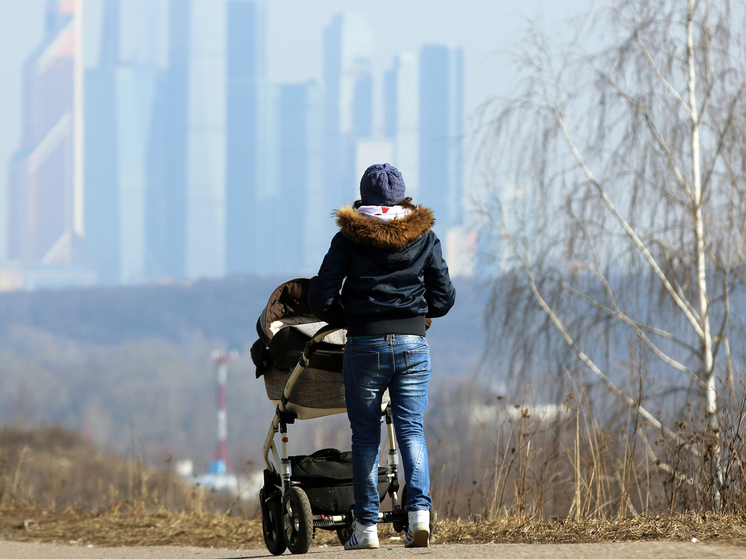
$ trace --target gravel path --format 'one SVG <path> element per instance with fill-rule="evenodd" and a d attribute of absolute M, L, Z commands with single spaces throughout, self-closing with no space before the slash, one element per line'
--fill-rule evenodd
<path fill-rule="evenodd" d="M 485 559 L 692 559 L 725 559 L 746 558 L 746 546 L 705 544 L 701 543 L 635 542 L 631 543 L 542 545 L 497 544 L 473 545 L 436 545 L 423 549 L 405 549 L 400 544 L 388 546 L 384 545 L 378 550 L 346 552 L 340 547 L 313 547 L 308 554 L 318 558 L 349 558 L 370 559 L 382 557 L 391 558 L 403 558 L 415 556 L 425 556 L 434 558 Z M 0 559 L 251 559 L 261 557 L 273 557 L 264 549 L 229 550 L 181 547 L 142 547 L 102 548 L 67 545 L 10 542 L 0 541 Z M 285 557 L 291 556 L 287 551 Z"/>

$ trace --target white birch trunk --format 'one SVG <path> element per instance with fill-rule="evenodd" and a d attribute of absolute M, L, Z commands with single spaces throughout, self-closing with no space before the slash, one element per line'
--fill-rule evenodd
<path fill-rule="evenodd" d="M 701 357 L 702 375 L 706 385 L 705 392 L 707 421 L 715 440 L 713 455 L 716 471 L 714 483 L 716 511 L 720 509 L 720 488 L 722 481 L 722 475 L 720 459 L 720 447 L 719 424 L 717 414 L 717 389 L 713 363 L 712 342 L 709 317 L 709 301 L 707 289 L 707 276 L 705 252 L 705 233 L 702 206 L 702 191 L 700 149 L 699 120 L 696 96 L 696 74 L 694 44 L 693 21 L 697 3 L 696 0 L 689 0 L 689 10 L 687 22 L 688 80 L 688 102 L 691 121 L 691 147 L 693 190 L 693 212 L 696 248 L 695 250 L 697 273 L 698 305 L 702 353 Z"/>

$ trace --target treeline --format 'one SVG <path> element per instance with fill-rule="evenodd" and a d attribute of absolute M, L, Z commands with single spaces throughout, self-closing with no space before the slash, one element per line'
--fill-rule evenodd
<path fill-rule="evenodd" d="M 126 455 L 136 454 L 154 465 L 184 458 L 193 459 L 197 471 L 207 465 L 216 443 L 216 375 L 210 354 L 215 350 L 238 350 L 238 356 L 229 366 L 228 392 L 229 446 L 236 470 L 259 467 L 261 446 L 272 412 L 262 380 L 258 380 L 247 350 L 257 337 L 254 325 L 270 294 L 283 279 L 240 277 L 173 285 L 83 289 L 6 294 L 0 296 L 0 424 L 22 426 L 63 425 L 89 438 L 96 445 Z M 458 303 L 450 315 L 435 322 L 428 335 L 432 348 L 435 379 L 475 374 L 484 348 L 483 319 L 485 291 L 468 282 L 458 282 Z M 296 428 L 296 441 L 317 441 L 314 421 Z M 338 446 L 349 446 L 349 440 L 342 437 Z M 314 450 L 303 446 L 293 452 Z"/>
<path fill-rule="evenodd" d="M 263 278 L 248 276 L 231 276 L 227 278 L 166 285 L 150 285 L 123 287 L 51 290 L 0 294 L 0 335 L 6 334 L 10 326 L 22 325 L 44 330 L 58 336 L 98 344 L 115 344 L 141 339 L 155 337 L 177 343 L 196 331 L 207 337 L 236 342 L 254 337 L 256 320 L 273 288 L 284 280 L 277 278 Z"/>

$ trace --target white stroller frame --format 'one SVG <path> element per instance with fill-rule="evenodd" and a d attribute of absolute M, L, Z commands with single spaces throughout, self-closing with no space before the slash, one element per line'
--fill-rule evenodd
<path fill-rule="evenodd" d="M 304 370 L 309 367 L 310 359 L 317 347 L 326 337 L 341 329 L 327 325 L 319 329 L 306 344 L 305 348 L 286 383 L 281 397 L 277 405 L 263 448 L 263 455 L 267 468 L 265 472 L 265 486 L 260 494 L 265 542 L 270 552 L 279 555 L 287 548 L 294 554 L 307 552 L 316 529 L 337 530 L 340 541 L 345 542 L 351 534 L 352 511 L 342 511 L 334 515 L 312 514 L 310 501 L 298 482 L 292 480 L 292 468 L 288 450 L 287 425 L 298 419 L 310 419 L 345 412 L 347 408 L 317 409 L 297 405 L 290 401 L 293 389 Z M 379 512 L 380 522 L 392 522 L 398 532 L 407 528 L 407 514 L 400 505 L 397 493 L 399 489 L 398 474 L 399 459 L 396 444 L 392 414 L 388 399 L 384 398 L 382 417 L 386 420 L 389 443 L 387 461 L 389 486 L 386 493 L 391 497 L 393 511 Z M 281 437 L 280 452 L 274 440 L 278 431 Z M 277 510 L 277 501 L 282 501 L 282 510 Z M 279 494 L 269 488 L 279 486 Z"/>

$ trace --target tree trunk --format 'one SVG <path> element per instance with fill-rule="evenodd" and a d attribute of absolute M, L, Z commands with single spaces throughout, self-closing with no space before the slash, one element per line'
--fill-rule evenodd
<path fill-rule="evenodd" d="M 698 301 L 701 336 L 701 359 L 702 375 L 706 385 L 706 410 L 707 422 L 713 437 L 713 451 L 712 456 L 715 468 L 714 493 L 716 510 L 720 511 L 720 489 L 722 481 L 719 423 L 717 415 L 717 392 L 712 349 L 712 340 L 709 321 L 709 302 L 707 288 L 707 275 L 705 253 L 705 232 L 702 208 L 702 183 L 701 176 L 699 120 L 696 96 L 696 76 L 693 23 L 697 0 L 689 0 L 689 10 L 687 22 L 688 80 L 688 100 L 691 123 L 691 143 L 693 194 L 693 213 L 695 233 Z"/>

